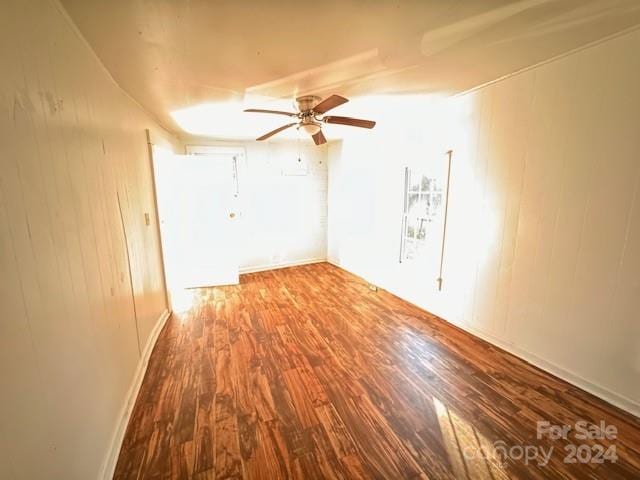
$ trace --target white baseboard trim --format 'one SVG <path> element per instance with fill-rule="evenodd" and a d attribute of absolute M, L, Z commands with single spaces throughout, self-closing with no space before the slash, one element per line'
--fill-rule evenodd
<path fill-rule="evenodd" d="M 310 259 L 295 261 L 264 265 L 244 267 L 240 268 L 240 274 L 253 273 L 270 270 L 290 267 L 297 266 L 326 262 L 328 260 L 325 258 L 314 258 Z"/>
<path fill-rule="evenodd" d="M 143 380 L 147 369 L 150 356 L 159 335 L 167 320 L 170 316 L 171 310 L 167 309 L 159 317 L 150 334 L 146 344 L 142 352 L 131 384 L 119 415 L 119 422 L 112 438 L 108 452 L 100 472 L 99 478 L 105 480 L 110 480 L 112 479 L 128 423 Z"/>
<path fill-rule="evenodd" d="M 338 262 L 334 260 L 327 258 L 325 261 L 330 264 L 346 271 L 348 271 L 345 267 L 344 267 Z M 351 273 L 355 275 L 354 273 L 349 271 L 350 274 Z"/>
<path fill-rule="evenodd" d="M 440 316 L 436 315 L 443 320 L 491 344 L 572 385 L 593 395 L 598 398 L 635 416 L 640 418 L 640 403 L 619 394 L 607 388 L 590 381 L 556 364 L 543 359 L 532 353 L 465 324 L 452 322 Z M 396 291 L 387 290 L 392 294 L 430 314 L 424 307 L 405 298 Z M 328 263 L 355 275 L 360 276 L 335 261 L 327 259 Z"/>
<path fill-rule="evenodd" d="M 603 386 L 588 380 L 581 376 L 554 363 L 548 361 L 528 351 L 507 343 L 491 335 L 485 333 L 467 325 L 448 322 L 464 330 L 469 333 L 486 341 L 529 363 L 534 366 L 559 378 L 576 387 L 589 393 L 610 404 L 635 416 L 640 418 L 640 404 Z"/>

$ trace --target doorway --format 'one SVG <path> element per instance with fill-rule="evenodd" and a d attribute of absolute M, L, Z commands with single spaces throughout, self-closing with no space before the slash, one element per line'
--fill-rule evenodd
<path fill-rule="evenodd" d="M 202 155 L 179 155 L 154 147 L 154 169 L 160 228 L 168 291 L 172 292 L 193 288 L 235 284 L 239 283 L 238 223 L 240 219 L 240 194 L 238 176 L 238 154 L 233 152 L 209 153 Z"/>

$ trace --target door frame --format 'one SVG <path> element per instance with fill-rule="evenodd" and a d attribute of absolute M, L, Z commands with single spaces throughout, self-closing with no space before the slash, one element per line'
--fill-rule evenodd
<path fill-rule="evenodd" d="M 185 153 L 177 153 L 169 148 L 149 142 L 149 149 L 153 178 L 153 186 L 158 233 L 161 247 L 161 256 L 166 300 L 169 307 L 173 307 L 171 284 L 168 274 L 167 268 L 166 239 L 161 227 L 160 208 L 158 196 L 158 176 L 159 160 L 161 156 L 170 155 L 214 156 L 218 155 L 231 156 L 233 160 L 235 191 L 236 195 L 240 195 L 241 186 L 243 174 L 239 172 L 244 170 L 245 148 L 242 146 L 185 145 Z"/>

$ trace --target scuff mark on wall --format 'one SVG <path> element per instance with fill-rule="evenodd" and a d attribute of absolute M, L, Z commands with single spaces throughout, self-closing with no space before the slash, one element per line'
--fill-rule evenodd
<path fill-rule="evenodd" d="M 46 103 L 49 109 L 49 113 L 54 116 L 58 111 L 62 111 L 64 106 L 64 100 L 60 98 L 56 98 L 50 91 L 40 91 L 40 96 Z"/>
<path fill-rule="evenodd" d="M 28 91 L 24 90 L 20 90 L 22 91 L 18 91 L 14 94 L 13 115 L 13 119 L 15 124 L 17 117 L 18 111 L 25 111 L 31 113 L 35 112 L 35 108 L 33 103 L 30 98 Z"/>

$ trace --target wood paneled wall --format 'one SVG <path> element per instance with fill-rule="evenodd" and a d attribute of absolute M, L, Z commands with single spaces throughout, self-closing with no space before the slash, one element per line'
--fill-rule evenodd
<path fill-rule="evenodd" d="M 145 130 L 150 128 L 155 142 L 173 142 L 142 109 L 118 88 L 55 0 L 2 0 L 0 38 L 0 309 L 0 478 L 55 478 L 78 479 L 96 478 L 107 451 L 146 339 L 162 312 L 166 309 L 149 158 Z M 151 224 L 146 226 L 143 214 L 150 213 Z"/>
<path fill-rule="evenodd" d="M 640 255 L 640 136 L 637 128 L 640 122 L 640 56 L 640 32 L 636 31 L 568 56 L 456 99 L 461 130 L 468 133 L 457 138 L 457 172 L 464 168 L 471 172 L 470 183 L 477 186 L 475 200 L 466 197 L 459 187 L 452 187 L 455 211 L 473 214 L 453 216 L 452 237 L 459 239 L 454 251 L 461 252 L 465 247 L 461 237 L 472 233 L 464 218 L 478 218 L 477 227 L 496 240 L 469 258 L 475 278 L 470 291 L 474 298 L 460 312 L 458 320 L 563 369 L 578 382 L 589 382 L 589 388 L 639 414 L 640 408 L 640 316 L 638 312 Z M 451 273 L 461 276 L 469 272 L 468 267 L 450 256 Z"/>
<path fill-rule="evenodd" d="M 455 98 L 441 101 L 414 98 L 408 106 L 397 98 L 398 108 L 383 112 L 388 124 L 405 125 L 394 130 L 381 124 L 367 139 L 347 140 L 329 147 L 329 256 L 330 260 L 521 356 L 633 412 L 640 414 L 640 316 L 638 312 L 640 257 L 640 89 L 640 32 L 635 30 Z M 404 165 L 443 161 L 447 150 L 454 149 L 443 290 L 438 292 L 435 272 L 418 265 L 398 265 Z M 349 205 L 364 194 L 368 199 L 355 210 Z M 431 100 L 416 119 L 417 105 Z M 362 177 L 375 187 L 364 191 Z"/>

